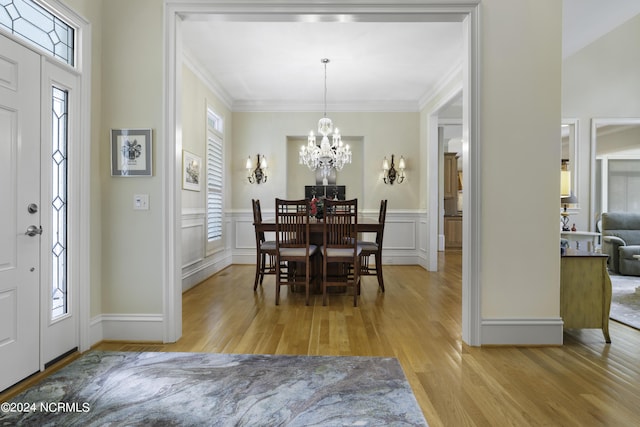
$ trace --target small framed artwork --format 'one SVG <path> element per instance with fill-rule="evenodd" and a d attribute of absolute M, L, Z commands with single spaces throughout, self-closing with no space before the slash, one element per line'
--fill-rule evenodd
<path fill-rule="evenodd" d="M 183 151 L 183 190 L 200 191 L 200 184 L 202 177 L 202 159 L 198 156 L 187 151 Z"/>
<path fill-rule="evenodd" d="M 152 165 L 153 161 L 152 152 L 152 129 L 111 129 L 111 175 L 123 177 L 152 176 Z"/>

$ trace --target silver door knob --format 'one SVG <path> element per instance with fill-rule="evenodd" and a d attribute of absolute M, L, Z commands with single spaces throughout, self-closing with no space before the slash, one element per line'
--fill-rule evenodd
<path fill-rule="evenodd" d="M 42 234 L 43 230 L 41 226 L 30 225 L 25 233 L 25 235 L 32 236 L 34 236 Z"/>

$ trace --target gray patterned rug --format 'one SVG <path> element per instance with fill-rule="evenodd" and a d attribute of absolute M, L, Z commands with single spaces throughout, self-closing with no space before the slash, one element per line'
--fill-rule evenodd
<path fill-rule="evenodd" d="M 51 426 L 283 426 L 427 426 L 426 422 L 398 361 L 394 358 L 207 354 L 203 353 L 109 352 L 91 351 L 61 370 L 2 405 L 0 425 Z"/>
<path fill-rule="evenodd" d="M 612 298 L 610 318 L 640 330 L 640 277 L 634 276 L 627 276 L 610 274 L 612 285 Z"/>

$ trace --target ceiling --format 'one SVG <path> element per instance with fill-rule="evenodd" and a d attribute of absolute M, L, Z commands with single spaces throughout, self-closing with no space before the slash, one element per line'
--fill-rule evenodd
<path fill-rule="evenodd" d="M 232 102 L 233 109 L 281 109 L 318 111 L 322 109 L 324 93 L 324 66 L 320 60 L 327 57 L 327 102 L 332 110 L 418 110 L 418 103 L 445 78 L 460 67 L 462 47 L 462 27 L 461 23 L 333 22 L 187 22 L 183 27 L 183 43 L 188 56 L 206 69 Z"/>
<path fill-rule="evenodd" d="M 320 60 L 327 57 L 327 111 L 417 111 L 439 87 L 461 69 L 463 44 L 462 24 L 458 22 L 244 22 L 220 20 L 199 15 L 191 17 L 186 16 L 182 28 L 183 47 L 186 58 L 208 81 L 233 111 L 321 111 L 323 107 L 324 87 L 324 67 Z M 563 57 L 570 55 L 640 12 L 640 0 L 563 0 Z"/>

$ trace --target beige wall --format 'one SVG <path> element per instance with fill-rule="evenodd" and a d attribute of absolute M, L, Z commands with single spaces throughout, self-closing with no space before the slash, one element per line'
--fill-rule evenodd
<path fill-rule="evenodd" d="M 102 82 L 101 165 L 109 165 L 109 134 L 111 128 L 151 128 L 153 132 L 153 176 L 146 178 L 111 178 L 108 168 L 102 174 L 102 263 L 102 308 L 104 313 L 162 313 L 162 269 L 158 267 L 158 261 L 162 259 L 162 170 L 163 148 L 166 142 L 163 132 L 163 51 L 162 47 L 163 29 L 163 8 L 161 2 L 153 0 L 111 0 L 103 2 L 103 45 Z M 149 194 L 150 206 L 149 211 L 133 211 L 133 194 Z"/>
<path fill-rule="evenodd" d="M 225 143 L 223 156 L 228 159 L 233 149 L 232 140 L 233 115 L 230 111 L 211 90 L 205 81 L 198 75 L 194 74 L 190 66 L 182 66 L 182 148 L 197 155 L 206 161 L 206 136 L 207 129 L 206 114 L 207 108 L 211 108 L 214 112 L 222 117 L 224 121 L 224 134 L 223 138 Z M 200 192 L 182 190 L 182 209 L 205 209 L 206 197 L 204 182 Z M 233 183 L 230 177 L 226 177 L 225 182 L 226 187 L 231 189 Z M 230 195 L 226 199 L 227 205 L 232 200 Z"/>
<path fill-rule="evenodd" d="M 91 316 L 107 313 L 134 314 L 162 313 L 162 269 L 157 268 L 162 256 L 161 210 L 162 188 L 162 154 L 165 141 L 162 133 L 163 113 L 163 83 L 162 79 L 163 59 L 163 3 L 155 0 L 111 0 L 107 1 L 65 0 L 71 7 L 92 23 L 92 141 L 91 189 L 92 193 L 91 247 L 92 251 L 91 288 Z M 149 178 L 116 178 L 110 176 L 110 132 L 111 128 L 153 128 L 154 174 Z M 133 194 L 149 194 L 150 211 L 133 211 Z"/>
<path fill-rule="evenodd" d="M 378 210 L 381 198 L 389 199 L 389 209 L 418 209 L 420 196 L 419 191 L 420 164 L 419 159 L 419 113 L 334 113 L 328 112 L 329 116 L 345 138 L 362 139 L 361 145 L 353 147 L 353 164 L 347 165 L 337 174 L 337 184 L 347 186 L 348 197 L 359 197 L 359 208 Z M 300 145 L 291 139 L 304 140 L 310 129 L 317 130 L 317 121 L 322 117 L 322 113 L 254 113 L 238 112 L 234 115 L 233 138 L 233 155 L 231 165 L 233 180 L 233 209 L 251 209 L 251 198 L 262 199 L 265 209 L 273 208 L 275 198 L 304 196 L 304 185 L 315 185 L 315 174 L 298 163 L 297 153 Z M 381 168 L 384 155 L 390 158 L 390 154 L 403 155 L 407 162 L 406 178 L 403 184 L 385 185 L 381 178 Z M 247 156 L 254 158 L 259 153 L 268 157 L 269 177 L 267 183 L 258 185 L 247 183 L 245 165 Z M 297 187 L 303 192 L 295 192 Z"/>
<path fill-rule="evenodd" d="M 484 319 L 509 318 L 557 318 L 559 314 L 559 276 L 560 272 L 558 206 L 561 105 L 561 2 L 550 0 L 531 2 L 514 2 L 510 0 L 486 0 L 481 3 L 482 22 L 481 101 L 480 109 L 481 125 L 481 224 L 479 232 L 481 237 L 482 315 Z"/>

